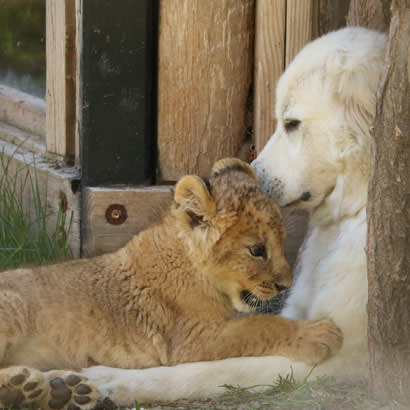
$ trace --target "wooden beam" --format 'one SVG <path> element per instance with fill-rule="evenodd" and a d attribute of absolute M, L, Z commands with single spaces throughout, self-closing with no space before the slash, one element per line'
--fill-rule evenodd
<path fill-rule="evenodd" d="M 48 158 L 32 149 L 32 142 L 30 137 L 25 144 L 18 143 L 18 145 L 2 140 L 4 133 L 9 132 L 10 127 L 0 123 L 0 152 L 3 152 L 10 160 L 8 171 L 11 175 L 16 172 L 24 176 L 27 169 L 33 178 L 37 182 L 41 200 L 47 204 L 47 211 L 49 215 L 47 222 L 47 230 L 51 233 L 55 231 L 57 215 L 62 201 L 64 197 L 64 208 L 68 221 L 73 216 L 71 229 L 68 236 L 68 243 L 73 253 L 73 257 L 80 257 L 80 193 L 78 189 L 80 176 L 78 170 L 74 167 L 68 167 L 61 161 L 57 159 Z M 32 204 L 31 187 L 29 183 L 24 191 L 25 199 L 25 204 L 28 208 L 28 212 L 32 214 Z M 62 235 L 67 235 L 69 232 L 61 232 Z"/>
<path fill-rule="evenodd" d="M 75 10 L 76 14 L 75 18 L 76 26 L 75 38 L 76 48 L 76 69 L 75 86 L 76 88 L 75 93 L 76 97 L 75 104 L 75 158 L 76 163 L 80 163 L 80 135 L 81 129 L 82 111 L 81 74 L 80 64 L 82 57 L 82 41 L 83 23 L 82 18 L 83 0 L 75 0 Z"/>
<path fill-rule="evenodd" d="M 346 20 L 351 0 L 315 0 L 320 3 L 319 8 L 319 35 L 322 35 L 328 32 L 336 30 L 346 26 Z"/>
<path fill-rule="evenodd" d="M 47 0 L 46 5 L 46 47 L 47 55 L 46 74 L 47 78 L 46 91 L 46 142 L 48 152 L 60 155 L 67 161 L 73 161 L 75 154 L 75 83 L 76 59 L 75 36 L 75 0 Z"/>
<path fill-rule="evenodd" d="M 256 151 L 260 152 L 263 147 L 275 130 L 276 124 L 274 112 L 275 102 L 275 91 L 277 82 L 285 67 L 285 33 L 286 11 L 286 0 L 257 0 L 256 5 L 255 51 L 254 74 L 254 85 L 255 89 L 254 100 L 254 134 L 256 147 Z"/>
<path fill-rule="evenodd" d="M 351 0 L 347 18 L 347 26 L 362 26 L 371 29 L 385 32 L 388 31 L 391 15 L 390 6 L 391 8 L 391 0 Z"/>
<path fill-rule="evenodd" d="M 84 189 L 85 203 L 84 216 L 82 252 L 82 256 L 91 256 L 113 251 L 121 247 L 134 235 L 154 222 L 170 204 L 172 198 L 170 186 L 154 186 L 144 188 L 138 187 L 116 188 L 88 188 Z"/>
<path fill-rule="evenodd" d="M 286 55 L 285 62 L 287 67 L 296 55 L 303 47 L 307 43 L 312 40 L 312 33 L 316 30 L 313 30 L 313 22 L 314 0 L 287 0 L 286 25 Z"/>
<path fill-rule="evenodd" d="M 156 0 L 123 0 L 119 2 L 110 0 L 88 0 L 82 2 L 82 39 L 81 82 L 81 156 L 83 181 L 86 186 L 99 186 L 113 184 L 135 184 L 150 183 L 154 173 L 155 127 L 155 114 L 156 46 L 157 4 Z"/>
<path fill-rule="evenodd" d="M 27 94 L 16 89 L 1 85 L 0 86 L 0 120 L 15 127 L 29 132 L 44 139 L 46 132 L 46 120 L 45 103 L 43 99 Z"/>
<path fill-rule="evenodd" d="M 160 176 L 163 180 L 174 181 L 184 174 L 191 173 L 207 175 L 213 163 L 220 157 L 236 155 L 244 140 L 247 128 L 246 119 L 246 104 L 252 78 L 254 25 L 254 0 L 161 0 L 160 5 L 158 96 L 158 143 Z"/>

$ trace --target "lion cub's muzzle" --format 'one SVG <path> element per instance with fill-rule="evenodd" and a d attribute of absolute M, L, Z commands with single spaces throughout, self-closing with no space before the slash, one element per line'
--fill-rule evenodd
<path fill-rule="evenodd" d="M 278 292 L 279 293 L 285 291 L 289 289 L 289 287 L 277 284 L 275 284 L 275 287 Z"/>
<path fill-rule="evenodd" d="M 272 282 L 264 282 L 256 287 L 252 292 L 246 289 L 241 291 L 240 296 L 241 300 L 249 306 L 255 309 L 260 309 L 273 298 L 279 294 L 289 289 L 288 287 Z"/>
<path fill-rule="evenodd" d="M 248 305 L 256 309 L 258 307 L 263 303 L 263 300 L 259 298 L 259 297 L 247 290 L 243 290 L 242 292 L 241 290 L 240 296 L 241 300 Z"/>

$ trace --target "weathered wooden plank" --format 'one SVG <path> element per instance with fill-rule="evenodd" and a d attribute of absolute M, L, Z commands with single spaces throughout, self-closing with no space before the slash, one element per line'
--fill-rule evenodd
<path fill-rule="evenodd" d="M 261 150 L 275 129 L 276 125 L 274 113 L 276 84 L 285 67 L 285 33 L 286 11 L 286 0 L 257 0 L 256 9 L 255 46 L 254 77 L 254 135 L 257 153 Z"/>
<path fill-rule="evenodd" d="M 81 73 L 80 64 L 82 56 L 82 27 L 83 23 L 82 18 L 82 14 L 83 0 L 76 0 L 75 7 L 76 17 L 75 15 L 76 27 L 75 35 L 76 51 L 76 68 L 75 79 L 76 95 L 75 106 L 76 110 L 75 115 L 76 120 L 75 123 L 75 159 L 76 163 L 80 163 L 80 136 L 82 113 L 82 106 L 81 101 L 82 97 L 81 88 L 82 81 L 81 80 Z"/>
<path fill-rule="evenodd" d="M 24 176 L 27 170 L 38 184 L 39 193 L 41 198 L 47 205 L 47 211 L 49 215 L 47 226 L 49 233 L 54 232 L 56 224 L 56 220 L 62 197 L 64 200 L 66 210 L 65 212 L 68 219 L 73 215 L 72 224 L 68 237 L 68 243 L 73 253 L 73 257 L 80 257 L 80 194 L 77 188 L 80 176 L 78 170 L 74 167 L 68 167 L 61 161 L 49 158 L 32 151 L 30 141 L 26 149 L 26 143 L 15 145 L 0 139 L 0 151 L 4 153 L 10 160 L 9 168 L 8 170 L 11 175 L 16 172 Z M 31 193 L 32 191 L 28 183 L 24 192 L 25 198 L 25 205 L 29 211 L 33 200 Z M 0 135 L 5 129 L 0 126 Z M 61 232 L 62 236 L 68 232 Z"/>
<path fill-rule="evenodd" d="M 87 256 L 96 255 L 115 250 L 122 246 L 134 235 L 155 221 L 169 205 L 172 199 L 170 186 L 153 186 L 144 188 L 138 187 L 116 188 L 87 188 L 83 191 L 85 196 L 84 223 L 82 239 L 82 255 Z"/>
<path fill-rule="evenodd" d="M 347 18 L 347 26 L 361 26 L 380 31 L 388 31 L 391 14 L 390 10 L 391 0 L 351 0 Z"/>
<path fill-rule="evenodd" d="M 0 140 L 14 144 L 16 146 L 24 145 L 25 149 L 30 152 L 39 153 L 45 153 L 46 151 L 45 143 L 43 137 L 39 136 L 33 134 L 28 131 L 23 130 L 12 125 L 8 122 L 4 122 L 0 121 Z"/>
<path fill-rule="evenodd" d="M 65 37 L 65 4 L 63 0 L 57 1 L 46 1 L 46 51 L 47 55 L 46 74 L 46 90 L 47 114 L 46 126 L 47 128 L 47 151 L 54 153 L 58 153 L 64 155 L 65 149 L 65 145 L 61 146 L 59 142 L 65 142 Z"/>
<path fill-rule="evenodd" d="M 313 0 L 287 0 L 286 25 L 286 55 L 285 60 L 286 66 L 290 63 L 303 46 L 312 39 L 312 34 L 313 28 L 312 24 L 313 20 Z"/>
<path fill-rule="evenodd" d="M 322 0 L 312 0 L 312 28 L 311 39 L 314 39 L 320 36 L 320 1 Z"/>
<path fill-rule="evenodd" d="M 336 30 L 346 26 L 346 20 L 349 8 L 350 0 L 315 0 L 320 3 L 319 10 L 319 35 L 325 34 L 328 32 Z"/>
<path fill-rule="evenodd" d="M 235 155 L 239 150 L 244 138 L 247 126 L 245 120 L 247 98 L 251 82 L 254 28 L 254 0 L 161 0 L 160 5 L 158 98 L 158 142 L 160 177 L 164 180 L 174 181 L 184 174 L 191 173 L 206 175 L 214 162 L 218 158 Z"/>
<path fill-rule="evenodd" d="M 75 81 L 76 59 L 75 36 L 75 0 L 46 1 L 46 42 L 47 58 L 46 73 L 47 77 L 46 92 L 46 107 L 47 111 L 46 120 L 46 142 L 48 151 L 59 155 L 68 160 L 72 160 L 75 153 L 75 139 L 74 135 L 75 117 Z"/>
<path fill-rule="evenodd" d="M 44 139 L 46 134 L 46 120 L 45 101 L 37 97 L 25 93 L 13 88 L 8 87 L 4 85 L 0 85 L 0 120 L 6 123 L 14 126 L 22 130 L 28 131 L 31 133 Z"/>
<path fill-rule="evenodd" d="M 65 138 L 65 157 L 67 161 L 74 161 L 74 159 L 79 157 L 76 155 L 76 101 L 77 86 L 76 82 L 77 78 L 77 53 L 79 52 L 77 49 L 77 37 L 76 32 L 77 26 L 76 17 L 77 19 L 76 0 L 65 0 L 65 13 L 66 35 L 65 55 L 66 71 L 65 83 L 66 91 L 66 99 L 65 103 L 66 107 Z"/>

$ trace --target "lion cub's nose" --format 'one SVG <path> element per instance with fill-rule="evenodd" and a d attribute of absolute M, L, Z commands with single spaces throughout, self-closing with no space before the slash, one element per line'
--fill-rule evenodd
<path fill-rule="evenodd" d="M 281 292 L 288 289 L 288 287 L 277 284 L 275 284 L 275 287 L 278 292 Z"/>

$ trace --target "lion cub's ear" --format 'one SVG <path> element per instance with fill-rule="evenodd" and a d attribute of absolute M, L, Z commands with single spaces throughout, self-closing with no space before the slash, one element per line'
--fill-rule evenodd
<path fill-rule="evenodd" d="M 199 224 L 204 220 L 208 220 L 214 216 L 216 212 L 216 205 L 210 194 L 204 181 L 197 176 L 188 175 L 182 178 L 177 184 L 175 188 L 174 200 L 181 210 L 183 210 L 191 219 L 191 225 L 195 226 Z"/>
<path fill-rule="evenodd" d="M 237 158 L 225 158 L 217 161 L 212 167 L 211 176 L 215 177 L 229 171 L 237 171 L 246 173 L 247 175 L 251 177 L 258 183 L 258 177 L 256 173 L 252 167 L 247 163 Z"/>

